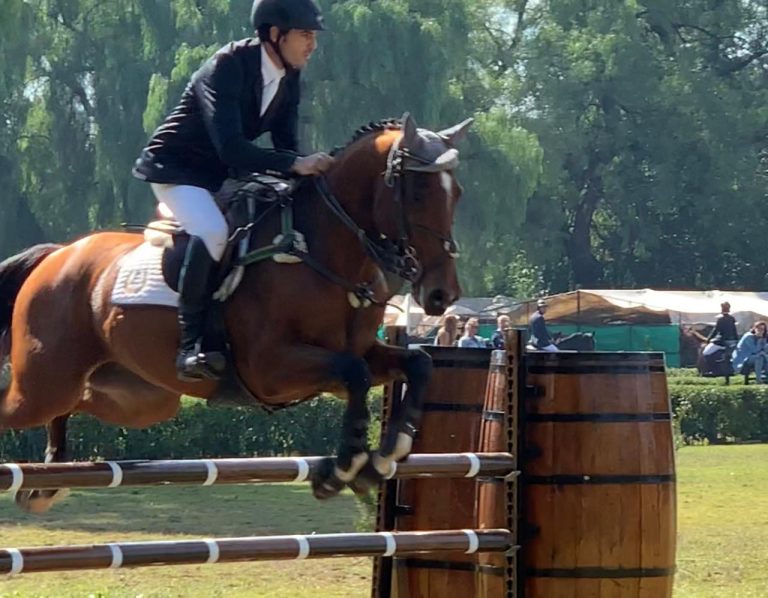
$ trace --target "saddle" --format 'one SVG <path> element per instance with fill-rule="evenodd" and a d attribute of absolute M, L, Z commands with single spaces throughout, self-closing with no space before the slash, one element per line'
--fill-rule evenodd
<path fill-rule="evenodd" d="M 259 174 L 253 174 L 241 179 L 228 179 L 213 197 L 224 215 L 228 225 L 229 239 L 220 264 L 218 289 L 213 298 L 222 302 L 233 293 L 242 278 L 242 269 L 247 264 L 271 258 L 282 263 L 296 263 L 301 261 L 300 254 L 308 252 L 303 234 L 293 229 L 293 194 L 297 182 Z M 175 221 L 168 218 L 150 222 L 145 229 L 145 239 L 152 244 L 165 247 L 162 258 L 162 271 L 164 279 L 171 289 L 178 291 L 180 271 L 189 237 L 188 233 Z M 275 210 L 281 211 L 281 232 L 269 246 L 253 249 L 252 232 L 259 221 Z"/>
<path fill-rule="evenodd" d="M 207 312 L 201 347 L 203 351 L 216 351 L 225 355 L 225 368 L 215 393 L 209 400 L 209 404 L 227 404 L 253 407 L 258 405 L 270 411 L 250 394 L 237 373 L 230 355 L 228 338 L 223 315 L 224 302 L 234 291 L 241 281 L 245 265 L 267 259 L 283 263 L 298 263 L 308 251 L 303 235 L 293 228 L 293 203 L 297 182 L 259 174 L 253 174 L 241 179 L 227 179 L 221 189 L 214 197 L 228 224 L 229 239 L 219 267 L 218 279 L 213 287 L 218 289 L 213 295 L 214 300 Z M 144 229 L 145 240 L 154 246 L 163 247 L 161 266 L 163 278 L 171 289 L 178 292 L 180 272 L 189 239 L 188 233 L 174 220 L 162 219 L 150 223 Z M 253 231 L 258 224 L 274 211 L 280 212 L 281 230 L 269 246 L 255 247 Z"/>

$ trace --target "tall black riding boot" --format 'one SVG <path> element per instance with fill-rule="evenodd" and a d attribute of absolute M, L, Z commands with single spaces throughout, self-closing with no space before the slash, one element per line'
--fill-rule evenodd
<path fill-rule="evenodd" d="M 225 357 L 219 352 L 201 353 L 201 343 L 205 328 L 207 310 L 211 303 L 212 285 L 217 264 L 208 251 L 201 237 L 190 236 L 179 278 L 179 300 L 178 319 L 181 329 L 181 339 L 176 361 L 177 375 L 180 380 L 191 381 L 206 379 L 218 379 L 225 364 Z"/>

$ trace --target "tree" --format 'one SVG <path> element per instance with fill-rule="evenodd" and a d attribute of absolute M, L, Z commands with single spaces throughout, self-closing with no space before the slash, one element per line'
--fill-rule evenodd
<path fill-rule="evenodd" d="M 15 158 L 17 141 L 21 136 L 22 125 L 26 117 L 28 102 L 24 94 L 24 85 L 29 57 L 33 50 L 31 37 L 27 34 L 33 21 L 31 7 L 21 0 L 9 0 L 0 6 L 0 186 L 2 190 L 2 215 L 0 219 L 0 255 L 8 255 L 43 238 L 43 233 L 36 219 L 29 209 L 27 200 L 20 188 L 20 168 Z"/>
<path fill-rule="evenodd" d="M 541 256 L 557 286 L 647 285 L 666 286 L 725 284 L 761 284 L 766 260 L 756 266 L 743 239 L 756 229 L 753 214 L 763 197 L 756 171 L 758 152 L 767 122 L 757 107 L 764 104 L 766 87 L 757 85 L 758 63 L 766 53 L 752 42 L 750 58 L 734 49 L 741 34 L 749 29 L 754 15 L 747 2 L 728 4 L 692 0 L 684 3 L 638 2 L 615 3 L 603 0 L 566 0 L 541 4 L 527 50 L 524 102 L 530 106 L 525 125 L 537 134 L 545 152 L 545 174 L 528 213 L 528 243 L 533 254 Z M 741 206 L 724 223 L 721 206 Z"/>

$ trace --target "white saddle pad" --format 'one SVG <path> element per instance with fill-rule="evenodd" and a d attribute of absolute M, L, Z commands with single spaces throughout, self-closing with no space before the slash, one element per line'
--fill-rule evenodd
<path fill-rule="evenodd" d="M 173 307 L 178 307 L 178 293 L 172 290 L 166 283 L 162 273 L 162 256 L 164 248 L 145 242 L 121 258 L 118 267 L 118 275 L 112 291 L 111 302 L 118 305 L 157 305 Z"/>

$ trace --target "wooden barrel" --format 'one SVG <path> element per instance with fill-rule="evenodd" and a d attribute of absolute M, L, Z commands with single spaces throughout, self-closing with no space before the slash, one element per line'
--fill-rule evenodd
<path fill-rule="evenodd" d="M 413 453 L 476 452 L 477 448 L 491 351 L 480 349 L 461 349 L 445 347 L 426 347 L 433 359 L 433 372 L 425 400 L 423 421 L 413 447 Z M 419 479 L 398 481 L 395 529 L 399 531 L 475 528 L 475 479 Z M 393 567 L 394 582 L 392 586 L 393 594 L 399 598 L 444 598 L 448 596 L 476 596 L 475 573 L 477 566 L 477 555 L 437 552 L 420 556 L 394 558 Z"/>
<path fill-rule="evenodd" d="M 511 444 L 510 428 L 512 424 L 509 411 L 510 391 L 508 376 L 509 363 L 506 351 L 498 350 L 492 352 L 480 430 L 479 451 L 508 452 L 515 455 L 514 448 Z M 516 480 L 494 477 L 478 477 L 477 484 L 476 518 L 478 529 L 492 529 L 497 526 L 515 531 L 516 523 Z M 476 572 L 476 596 L 497 598 L 508 595 L 514 582 L 514 571 L 507 568 L 513 566 L 513 562 L 503 553 L 486 553 L 478 555 L 478 568 Z"/>
<path fill-rule="evenodd" d="M 531 353 L 526 357 L 527 384 L 539 392 L 527 392 L 523 417 L 523 518 L 531 535 L 522 529 L 522 557 L 524 561 L 526 598 L 671 597 L 674 573 L 676 522 L 674 450 L 663 353 Z"/>

